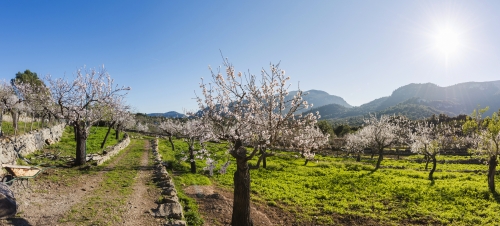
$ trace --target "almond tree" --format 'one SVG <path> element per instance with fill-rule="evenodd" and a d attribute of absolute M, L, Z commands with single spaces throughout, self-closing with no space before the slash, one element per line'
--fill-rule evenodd
<path fill-rule="evenodd" d="M 409 135 L 411 147 L 412 152 L 421 154 L 425 155 L 427 159 L 431 159 L 433 164 L 431 171 L 429 173 L 429 179 L 433 181 L 433 173 L 435 172 L 437 163 L 436 156 L 446 148 L 451 148 L 456 146 L 457 142 L 455 142 L 457 139 L 456 132 L 453 127 L 443 123 L 437 124 L 432 124 L 428 122 L 422 122 L 415 125 L 414 131 L 410 131 Z M 427 170 L 427 163 L 426 168 Z"/>
<path fill-rule="evenodd" d="M 259 159 L 264 161 L 268 155 L 266 147 L 275 147 L 292 133 L 290 125 L 300 127 L 312 126 L 316 124 L 317 117 L 311 113 L 300 117 L 293 115 L 296 111 L 309 106 L 302 98 L 303 93 L 299 90 L 295 96 L 285 101 L 290 86 L 286 84 L 290 77 L 285 77 L 285 72 L 279 69 L 279 65 L 270 65 L 270 73 L 264 70 L 261 71 L 261 79 L 257 82 L 257 76 L 250 74 L 235 73 L 234 67 L 225 59 L 223 63 L 226 76 L 222 75 L 221 68 L 215 73 L 210 69 L 213 81 L 207 84 L 202 80 L 200 84 L 202 91 L 202 96 L 197 98 L 199 108 L 202 112 L 203 121 L 210 127 L 215 138 L 228 140 L 232 144 L 228 154 L 236 159 L 236 170 L 234 174 L 234 197 L 233 202 L 232 225 L 239 225 L 244 226 L 253 225 L 250 215 L 250 175 L 249 170 L 259 168 L 259 164 L 253 166 L 247 162 L 254 158 L 260 151 L 261 155 Z M 253 150 L 249 153 L 244 145 L 249 146 Z M 291 124 L 290 121 L 297 121 Z"/>
<path fill-rule="evenodd" d="M 102 119 L 105 110 L 112 106 L 119 96 L 123 96 L 122 91 L 130 90 L 130 87 L 119 87 L 112 82 L 114 82 L 104 68 L 94 69 L 88 69 L 84 67 L 76 72 L 76 76 L 74 80 L 70 82 L 62 78 L 54 79 L 49 76 L 46 77 L 52 95 L 52 100 L 56 105 L 49 111 L 58 118 L 66 120 L 68 124 L 75 128 L 76 144 L 77 142 L 75 165 L 82 165 L 86 163 L 86 141 L 89 135 L 90 129 L 93 124 Z"/>
<path fill-rule="evenodd" d="M 25 82 L 21 80 L 13 80 L 15 86 L 18 91 L 19 96 L 23 99 L 25 104 L 28 109 L 32 114 L 34 119 L 34 115 L 42 115 L 42 119 L 44 118 L 43 116 L 50 116 L 51 112 L 52 111 L 48 110 L 53 108 L 55 103 L 51 102 L 52 99 L 50 90 L 45 85 L 42 81 L 36 82 Z M 33 125 L 33 119 L 32 121 L 31 128 Z"/>
<path fill-rule="evenodd" d="M 180 120 L 172 119 L 168 118 L 160 123 L 159 128 L 160 129 L 165 133 L 166 133 L 169 138 L 169 141 L 171 145 L 173 153 L 175 151 L 175 147 L 172 138 L 173 136 L 179 134 L 182 126 Z"/>
<path fill-rule="evenodd" d="M 356 155 L 356 161 L 361 161 L 361 154 L 367 146 L 368 148 L 368 142 L 365 138 L 362 133 L 363 130 L 359 130 L 354 133 L 345 135 L 345 141 L 346 139 L 345 146 L 344 146 L 347 152 L 352 153 Z"/>
<path fill-rule="evenodd" d="M 24 101 L 24 100 L 17 95 L 16 94 L 14 87 L 10 84 L 4 81 L 0 81 L 0 106 L 1 110 L 0 115 L 0 119 L 4 118 L 3 117 L 3 113 L 7 111 L 11 113 L 13 123 L 14 131 L 17 132 L 17 117 L 19 112 L 25 108 Z M 1 129 L 1 121 L 0 124 L 0 135 L 4 136 L 3 135 L 3 133 Z"/>
<path fill-rule="evenodd" d="M 11 101 L 10 98 L 12 96 L 13 92 L 12 88 L 9 83 L 7 83 L 4 81 L 0 81 L 0 137 L 3 136 L 2 126 L 3 118 L 3 114 L 6 110 L 10 104 Z"/>
<path fill-rule="evenodd" d="M 137 131 L 142 132 L 147 132 L 149 131 L 149 127 L 148 127 L 147 123 L 142 124 L 141 122 L 137 122 L 136 126 L 135 126 Z"/>
<path fill-rule="evenodd" d="M 109 123 L 107 132 L 101 144 L 101 148 L 104 148 L 104 146 L 107 140 L 108 136 L 110 132 L 113 127 L 117 128 L 119 125 L 120 121 L 125 119 L 129 113 L 130 107 L 130 106 L 124 104 L 122 98 L 121 98 L 112 102 L 112 106 L 111 104 L 107 110 L 106 108 L 106 116 Z M 118 129 L 114 132 L 116 132 L 116 139 L 119 139 Z"/>
<path fill-rule="evenodd" d="M 495 180 L 496 168 L 498 164 L 498 156 L 500 153 L 500 118 L 496 112 L 493 113 L 491 118 L 488 117 L 483 120 L 481 118 L 483 113 L 489 109 L 487 108 L 476 111 L 475 109 L 470 118 L 469 116 L 463 126 L 464 133 L 468 135 L 472 150 L 481 155 L 484 155 L 488 157 L 487 163 L 488 165 L 488 187 L 491 192 L 495 193 Z"/>
<path fill-rule="evenodd" d="M 286 134 L 282 134 L 279 138 L 278 144 L 284 144 L 282 149 L 286 149 L 300 152 L 301 155 L 305 160 L 304 167 L 308 162 L 313 160 L 315 156 L 314 152 L 323 148 L 328 144 L 329 138 L 328 140 L 329 134 L 325 134 L 316 126 L 295 126 L 291 125 L 290 128 L 290 132 L 287 137 Z M 291 121 L 291 123 L 295 123 L 298 121 Z M 279 149 L 279 145 L 275 147 Z"/>
<path fill-rule="evenodd" d="M 203 145 L 203 143 L 209 140 L 212 136 L 211 132 L 206 123 L 203 122 L 202 119 L 192 119 L 187 121 L 180 124 L 179 133 L 184 137 L 184 141 L 188 144 L 189 149 L 188 151 L 189 157 L 186 158 L 190 161 L 191 169 L 191 173 L 196 173 L 196 164 L 195 160 L 196 158 L 200 159 L 211 156 L 210 155 Z M 196 142 L 199 142 L 203 149 L 196 151 L 194 146 Z"/>
<path fill-rule="evenodd" d="M 122 111 L 118 116 L 116 119 L 115 130 L 115 139 L 119 140 L 120 132 L 126 129 L 131 129 L 136 123 L 135 118 L 131 112 L 127 111 Z"/>
<path fill-rule="evenodd" d="M 398 127 L 399 125 L 397 120 L 391 120 L 391 116 L 383 115 L 379 118 L 376 117 L 376 115 L 370 115 L 369 119 L 365 119 L 366 127 L 362 128 L 360 132 L 362 136 L 366 139 L 366 145 L 377 152 L 378 152 L 379 156 L 376 165 L 375 170 L 379 169 L 381 161 L 383 160 L 383 150 L 399 142 L 401 138 L 395 133 L 400 130 Z"/>

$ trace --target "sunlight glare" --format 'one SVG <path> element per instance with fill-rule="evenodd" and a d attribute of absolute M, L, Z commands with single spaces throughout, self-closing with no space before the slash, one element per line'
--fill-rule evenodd
<path fill-rule="evenodd" d="M 460 46 L 459 37 L 458 33 L 452 30 L 447 28 L 442 30 L 435 36 L 435 40 L 436 48 L 447 56 L 448 56 L 457 52 Z"/>

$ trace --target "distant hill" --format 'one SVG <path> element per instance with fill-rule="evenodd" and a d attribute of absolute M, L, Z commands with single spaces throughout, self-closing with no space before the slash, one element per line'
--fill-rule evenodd
<path fill-rule="evenodd" d="M 342 97 L 337 96 L 328 94 L 327 92 L 319 90 L 308 90 L 310 91 L 305 91 L 302 93 L 307 94 L 303 96 L 303 100 L 313 104 L 313 108 L 319 107 L 331 104 L 337 104 L 346 108 L 351 108 L 352 106 L 345 101 Z M 297 91 L 291 91 L 287 97 L 284 99 L 290 99 L 295 95 L 297 94 Z M 305 108 L 302 112 L 307 111 Z"/>
<path fill-rule="evenodd" d="M 456 115 L 461 114 L 470 114 L 479 105 L 482 107 L 490 106 L 490 111 L 485 114 L 487 115 L 491 115 L 493 111 L 497 111 L 500 107 L 500 81 L 480 82 L 472 82 L 462 83 L 446 87 L 441 87 L 431 83 L 419 84 L 413 83 L 396 89 L 384 102 L 380 104 L 377 110 L 381 110 L 405 101 L 411 98 L 418 98 L 422 104 L 430 106 L 440 111 L 452 113 Z"/>
<path fill-rule="evenodd" d="M 483 108 L 489 105 L 490 109 L 484 116 L 491 115 L 495 111 L 500 110 L 500 79 L 499 81 L 483 82 L 472 82 L 462 83 L 446 87 L 441 87 L 431 83 L 418 84 L 414 83 L 403 86 L 393 91 L 391 95 L 387 97 L 382 97 L 357 107 L 353 107 L 346 102 L 342 97 L 331 95 L 326 92 L 318 90 L 311 90 L 303 92 L 308 93 L 303 99 L 310 103 L 314 104 L 313 109 L 305 109 L 301 112 L 314 112 L 319 111 L 322 119 L 328 119 L 335 122 L 361 124 L 363 117 L 367 116 L 371 113 L 380 114 L 399 114 L 404 115 L 412 119 L 420 119 L 429 117 L 433 115 L 445 114 L 449 116 L 456 116 L 462 114 L 469 115 L 479 105 Z M 176 112 L 169 112 L 165 113 L 153 113 L 148 115 L 153 116 L 176 117 L 185 117 L 184 115 Z M 289 99 L 295 95 L 298 91 L 291 91 L 287 97 Z"/>
<path fill-rule="evenodd" d="M 187 117 L 183 114 L 179 113 L 175 111 L 169 111 L 171 112 L 161 113 L 151 113 L 146 115 L 150 116 L 154 116 L 152 117 L 156 116 L 156 117 L 160 116 L 168 118 L 180 118 Z"/>
<path fill-rule="evenodd" d="M 323 119 L 329 119 L 337 121 L 349 122 L 358 121 L 369 113 L 384 114 L 401 114 L 413 119 L 427 118 L 433 115 L 444 114 L 450 116 L 454 116 L 462 114 L 468 115 L 479 105 L 483 108 L 489 105 L 490 109 L 485 115 L 490 115 L 495 111 L 500 110 L 500 81 L 494 81 L 490 82 L 472 82 L 462 83 L 446 87 L 441 87 L 431 83 L 419 84 L 414 83 L 398 88 L 389 97 L 383 97 L 362 105 L 358 107 L 346 108 L 337 104 L 333 104 L 312 108 L 312 112 L 318 111 Z"/>

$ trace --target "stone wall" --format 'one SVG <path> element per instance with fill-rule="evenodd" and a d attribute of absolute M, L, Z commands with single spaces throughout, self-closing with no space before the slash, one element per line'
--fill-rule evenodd
<path fill-rule="evenodd" d="M 25 134 L 19 136 L 11 137 L 4 137 L 0 138 L 0 164 L 15 164 L 18 157 L 15 148 L 24 147 L 20 149 L 20 154 L 24 156 L 38 150 L 42 149 L 47 143 L 58 142 L 63 133 L 65 126 L 64 124 L 60 124 L 50 128 L 46 128 L 39 130 L 35 130 Z M 4 172 L 0 171 L 0 176 Z"/>
<path fill-rule="evenodd" d="M 124 138 L 117 144 L 113 146 L 106 148 L 105 152 L 107 153 L 98 159 L 97 160 L 97 165 L 101 165 L 102 164 L 108 160 L 113 156 L 117 154 L 122 150 L 128 146 L 130 142 L 130 138 L 128 134 L 126 133 L 125 132 Z"/>
<path fill-rule="evenodd" d="M 177 190 L 175 189 L 175 185 L 171 177 L 168 173 L 165 167 L 163 162 L 162 157 L 158 151 L 158 139 L 156 139 L 151 141 L 151 146 L 154 157 L 155 165 L 154 164 L 155 172 L 155 181 L 157 181 L 157 185 L 162 189 L 163 202 L 158 204 L 158 208 L 154 210 L 150 213 L 155 217 L 169 219 L 169 222 L 164 226 L 186 226 L 186 222 L 182 220 L 184 217 L 183 213 L 183 209 L 180 203 L 177 194 Z"/>
<path fill-rule="evenodd" d="M 32 117 L 28 116 L 24 114 L 21 114 L 19 117 L 19 121 L 26 122 L 30 122 L 32 121 Z M 12 116 L 7 114 L 3 114 L 2 117 L 2 119 L 3 121 L 12 122 Z M 35 121 L 37 120 L 36 118 Z"/>

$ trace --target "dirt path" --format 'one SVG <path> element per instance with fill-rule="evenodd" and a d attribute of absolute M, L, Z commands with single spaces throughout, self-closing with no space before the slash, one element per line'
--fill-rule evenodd
<path fill-rule="evenodd" d="M 141 162 L 139 172 L 135 183 L 133 187 L 133 191 L 134 191 L 127 202 L 126 206 L 127 210 L 124 214 L 122 218 L 124 219 L 124 225 L 136 226 L 137 225 L 156 225 L 160 222 L 156 220 L 150 215 L 150 210 L 156 207 L 158 205 L 155 202 L 160 195 L 159 189 L 151 183 L 152 181 L 153 169 L 148 163 L 150 155 L 150 151 L 146 151 L 141 158 Z M 149 150 L 149 142 L 146 142 L 144 149 Z"/>
<path fill-rule="evenodd" d="M 31 182 L 29 187 L 25 188 L 20 184 L 16 184 L 11 187 L 16 196 L 19 207 L 18 212 L 15 218 L 6 219 L 0 220 L 0 225 L 75 225 L 75 221 L 82 225 L 82 220 L 87 221 L 90 216 L 81 216 L 77 214 L 77 218 L 66 217 L 72 214 L 82 208 L 82 214 L 86 214 L 87 209 L 91 209 L 95 202 L 95 195 L 105 198 L 97 204 L 106 203 L 110 203 L 114 205 L 110 215 L 117 219 L 122 219 L 119 224 L 114 221 L 116 225 L 157 225 L 161 222 L 158 222 L 146 212 L 156 206 L 154 202 L 155 198 L 159 197 L 159 191 L 155 190 L 155 186 L 148 185 L 148 181 L 151 181 L 152 170 L 148 165 L 148 158 L 150 150 L 148 142 L 144 142 L 141 149 L 134 152 L 142 151 L 141 157 L 137 157 L 136 163 L 140 159 L 140 163 L 137 169 L 136 179 L 134 184 L 130 184 L 134 191 L 129 196 L 121 199 L 127 200 L 126 205 L 122 205 L 106 201 L 107 198 L 116 200 L 116 193 L 112 190 L 106 187 L 106 181 L 107 175 L 119 170 L 124 170 L 122 165 L 125 160 L 130 161 L 129 153 L 133 147 L 128 147 L 117 156 L 111 160 L 110 164 L 105 168 L 99 171 L 88 174 L 74 176 L 66 174 L 68 169 L 57 168 L 48 170 L 39 176 L 35 182 Z M 64 218 L 68 218 L 65 223 L 60 220 Z M 104 222 L 106 222 L 106 216 L 104 216 Z M 117 212 L 115 209 L 122 210 Z M 106 197 L 108 193 L 110 196 Z"/>
<path fill-rule="evenodd" d="M 229 191 L 211 185 L 209 186 L 191 186 L 183 188 L 184 192 L 190 197 L 195 199 L 199 206 L 199 211 L 204 220 L 205 226 L 213 226 L 230 225 L 232 213 L 233 198 L 233 194 Z M 281 209 L 274 207 L 270 207 L 266 205 L 261 205 L 251 204 L 251 217 L 255 226 L 287 225 L 292 225 L 294 218 L 291 214 L 283 212 Z"/>
<path fill-rule="evenodd" d="M 9 225 L 9 223 L 13 225 L 56 225 L 61 217 L 74 205 L 80 203 L 82 198 L 87 194 L 96 189 L 102 180 L 102 175 L 107 171 L 105 170 L 92 175 L 82 175 L 71 179 L 73 183 L 66 184 L 64 180 L 59 182 L 53 182 L 44 178 L 34 183 L 30 183 L 29 187 L 24 188 L 21 184 L 16 183 L 11 187 L 16 196 L 17 202 L 19 206 L 17 217 L 9 219 L 9 221 L 0 221 L 0 225 Z M 64 169 L 51 169 L 42 174 L 41 177 L 45 177 L 49 175 L 59 177 Z M 106 168 L 111 168 L 120 161 L 124 153 L 113 159 L 111 164 Z"/>

